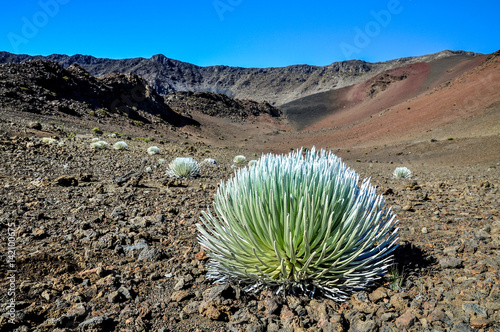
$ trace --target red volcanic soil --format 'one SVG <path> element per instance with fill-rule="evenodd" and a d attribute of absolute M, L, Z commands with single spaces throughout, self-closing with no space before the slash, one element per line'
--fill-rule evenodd
<path fill-rule="evenodd" d="M 392 157 L 390 149 L 399 150 L 411 146 L 419 156 L 427 156 L 432 160 L 438 160 L 442 163 L 458 163 L 471 164 L 479 162 L 495 163 L 500 161 L 500 94 L 500 58 L 498 52 L 489 56 L 481 56 L 470 59 L 455 60 L 450 64 L 441 59 L 429 64 L 419 63 L 385 72 L 363 83 L 343 89 L 342 93 L 337 93 L 336 105 L 342 105 L 328 115 L 323 117 L 299 132 L 292 132 L 276 135 L 271 139 L 254 142 L 253 146 L 283 152 L 302 146 L 309 147 L 313 146 L 337 149 L 337 153 L 346 157 L 367 160 L 369 151 L 369 159 L 392 161 L 397 151 L 392 151 Z M 428 146 L 431 141 L 440 143 Z"/>

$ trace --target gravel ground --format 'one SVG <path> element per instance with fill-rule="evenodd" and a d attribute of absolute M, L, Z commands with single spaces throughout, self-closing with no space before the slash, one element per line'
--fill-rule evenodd
<path fill-rule="evenodd" d="M 91 135 L 78 135 L 69 140 L 61 138 L 54 144 L 44 143 L 37 134 L 0 136 L 0 223 L 3 258 L 0 263 L 1 301 L 0 329 L 22 331 L 409 331 L 500 331 L 500 276 L 499 272 L 500 216 L 499 208 L 500 166 L 486 165 L 475 167 L 414 167 L 411 180 L 392 179 L 393 164 L 358 162 L 351 165 L 364 177 L 369 177 L 397 214 L 400 224 L 400 246 L 396 253 L 397 269 L 371 288 L 353 295 L 347 302 L 339 303 L 320 297 L 312 299 L 296 295 L 278 296 L 269 291 L 253 294 L 244 293 L 238 285 L 217 285 L 206 279 L 207 256 L 198 244 L 196 227 L 201 211 L 211 204 L 218 184 L 233 173 L 232 158 L 241 151 L 190 143 L 184 144 L 125 139 L 130 150 L 91 150 Z M 168 163 L 177 156 L 190 156 L 201 162 L 205 158 L 215 158 L 220 167 L 203 167 L 199 177 L 175 182 L 164 176 Z M 145 152 L 150 145 L 157 145 L 162 153 L 151 156 Z M 121 138 L 103 137 L 111 145 Z"/>

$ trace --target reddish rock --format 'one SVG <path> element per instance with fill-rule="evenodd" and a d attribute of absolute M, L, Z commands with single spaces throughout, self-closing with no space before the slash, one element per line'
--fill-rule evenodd
<path fill-rule="evenodd" d="M 406 313 L 405 313 L 396 319 L 396 325 L 401 328 L 409 328 L 414 324 L 416 317 L 412 312 L 408 312 Z"/>
<path fill-rule="evenodd" d="M 475 319 L 471 319 L 470 322 L 471 327 L 478 328 L 478 329 L 485 328 L 486 328 L 491 325 L 492 322 L 490 320 L 483 318 L 479 318 Z"/>

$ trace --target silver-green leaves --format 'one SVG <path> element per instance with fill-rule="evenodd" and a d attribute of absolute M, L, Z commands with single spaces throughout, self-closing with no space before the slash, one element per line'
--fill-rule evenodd
<path fill-rule="evenodd" d="M 396 167 L 396 168 L 393 173 L 393 177 L 399 179 L 407 179 L 411 177 L 412 173 L 407 167 Z"/>
<path fill-rule="evenodd" d="M 167 170 L 166 174 L 172 177 L 181 178 L 190 177 L 194 176 L 198 174 L 200 170 L 200 166 L 193 158 L 189 157 L 178 157 L 172 161 L 169 165 L 169 169 Z"/>
<path fill-rule="evenodd" d="M 300 150 L 285 156 L 266 154 L 252 167 L 239 169 L 232 178 L 219 186 L 212 211 L 202 212 L 201 223 L 197 225 L 200 232 L 199 241 L 211 258 L 208 276 L 218 282 L 235 281 L 246 285 L 246 290 L 256 290 L 269 286 L 278 290 L 299 289 L 312 296 L 316 290 L 320 290 L 328 297 L 342 301 L 350 291 L 361 289 L 384 274 L 392 263 L 392 252 L 396 246 L 398 235 L 395 218 L 390 209 L 384 209 L 384 198 L 376 195 L 374 187 L 366 180 L 358 187 L 359 175 L 345 166 L 337 156 L 323 150 L 316 152 L 314 148 L 304 153 Z"/>

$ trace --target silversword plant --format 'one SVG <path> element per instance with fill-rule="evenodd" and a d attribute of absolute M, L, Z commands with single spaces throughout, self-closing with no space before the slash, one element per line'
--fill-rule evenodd
<path fill-rule="evenodd" d="M 191 177 L 197 175 L 200 169 L 199 165 L 193 158 L 189 157 L 178 157 L 169 164 L 169 168 L 166 172 L 166 174 L 172 177 L 179 178 Z"/>
<path fill-rule="evenodd" d="M 104 141 L 95 141 L 90 144 L 90 147 L 93 149 L 104 149 L 108 147 L 108 143 Z"/>
<path fill-rule="evenodd" d="M 250 160 L 248 163 L 248 165 L 249 167 L 254 166 L 257 164 L 257 160 Z"/>
<path fill-rule="evenodd" d="M 56 139 L 48 137 L 43 137 L 42 140 L 42 142 L 49 144 L 54 144 L 58 141 Z"/>
<path fill-rule="evenodd" d="M 206 166 L 210 166 L 217 167 L 218 165 L 215 159 L 211 158 L 208 158 L 204 159 L 201 163 L 201 165 Z"/>
<path fill-rule="evenodd" d="M 398 167 L 394 170 L 393 175 L 394 178 L 403 179 L 407 179 L 411 177 L 412 173 L 407 167 Z"/>
<path fill-rule="evenodd" d="M 160 149 L 156 146 L 151 146 L 147 149 L 147 153 L 150 155 L 160 154 Z"/>
<path fill-rule="evenodd" d="M 241 164 L 245 162 L 246 162 L 246 157 L 242 155 L 238 155 L 234 157 L 233 162 L 237 164 Z"/>
<path fill-rule="evenodd" d="M 113 145 L 113 147 L 114 149 L 119 150 L 126 150 L 128 149 L 128 145 L 123 141 L 119 141 L 117 142 Z"/>
<path fill-rule="evenodd" d="M 398 234 L 397 223 L 391 209 L 385 209 L 383 196 L 376 196 L 376 189 L 366 179 L 358 186 L 359 175 L 345 166 L 338 157 L 324 150 L 317 152 L 314 148 L 304 153 L 301 149 L 287 155 L 265 155 L 252 167 L 238 169 L 234 176 L 219 186 L 212 209 L 202 212 L 201 223 L 197 225 L 199 232 L 199 242 L 211 258 L 208 268 L 207 277 L 221 283 L 231 281 L 241 283 L 246 291 L 256 291 L 266 287 L 274 288 L 278 292 L 291 290 L 300 291 L 311 296 L 318 290 L 326 296 L 336 300 L 345 300 L 350 292 L 362 289 L 385 274 L 393 262 L 392 252 L 397 246 Z"/>

